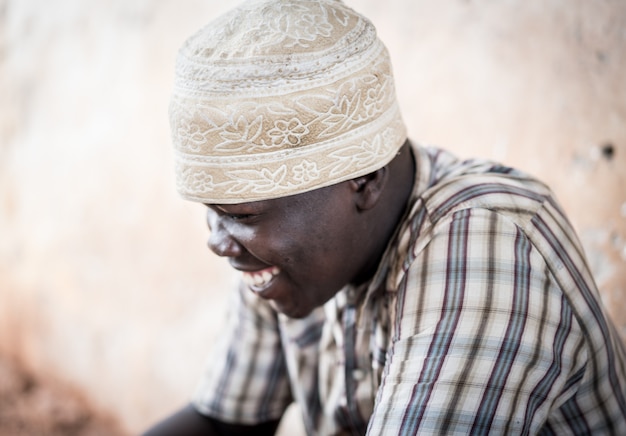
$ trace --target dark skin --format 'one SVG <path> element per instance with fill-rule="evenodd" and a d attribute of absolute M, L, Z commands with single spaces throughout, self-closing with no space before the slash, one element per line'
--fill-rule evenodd
<path fill-rule="evenodd" d="M 225 423 L 205 416 L 197 412 L 191 404 L 185 407 L 147 431 L 143 436 L 174 436 L 178 435 L 183 436 L 198 436 L 221 435 L 243 436 L 245 435 L 266 436 L 274 435 L 279 423 L 279 420 L 253 425 L 238 425 Z"/>
<path fill-rule="evenodd" d="M 403 215 L 412 189 L 415 167 L 408 139 L 395 158 L 386 166 L 369 174 L 324 188 L 287 197 L 242 204 L 207 205 L 207 222 L 212 233 L 207 245 L 219 256 L 227 257 L 232 266 L 251 278 L 250 289 L 262 298 L 267 299 L 276 310 L 294 318 L 304 317 L 330 299 L 346 284 L 358 285 L 369 280 L 375 272 L 386 247 Z M 145 436 L 180 435 L 242 435 L 246 434 L 271 435 L 275 433 L 279 420 L 251 426 L 228 424 L 199 414 L 192 406 L 188 405 L 147 432 Z M 254 277 L 261 277 L 265 272 L 265 280 L 254 283 Z"/>

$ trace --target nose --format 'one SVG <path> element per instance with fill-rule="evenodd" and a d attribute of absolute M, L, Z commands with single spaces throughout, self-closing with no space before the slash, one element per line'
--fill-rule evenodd
<path fill-rule="evenodd" d="M 216 217 L 216 219 L 211 220 L 210 229 L 210 236 L 207 243 L 208 247 L 217 255 L 223 257 L 237 257 L 243 252 L 241 245 L 225 227 L 221 219 Z"/>

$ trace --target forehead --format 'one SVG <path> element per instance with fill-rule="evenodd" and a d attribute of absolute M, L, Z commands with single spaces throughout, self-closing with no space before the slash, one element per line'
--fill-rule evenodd
<path fill-rule="evenodd" d="M 232 211 L 238 210 L 245 211 L 249 213 L 260 212 L 278 211 L 282 213 L 296 213 L 301 212 L 314 213 L 318 212 L 329 213 L 329 209 L 331 210 L 336 209 L 336 205 L 343 186 L 346 182 L 341 183 L 297 194 L 270 199 L 247 202 L 234 203 L 230 204 L 207 204 L 207 206 Z"/>

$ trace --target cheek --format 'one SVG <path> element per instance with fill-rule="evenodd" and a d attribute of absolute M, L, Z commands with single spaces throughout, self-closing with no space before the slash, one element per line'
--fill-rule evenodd
<path fill-rule="evenodd" d="M 346 233 L 337 231 L 336 227 L 330 226 L 317 229 L 310 234 L 309 243 L 302 255 L 304 272 L 310 274 L 315 282 L 325 286 L 340 287 L 344 285 L 350 280 L 351 268 L 349 267 L 350 261 L 353 257 L 353 247 L 350 241 L 346 237 Z"/>
<path fill-rule="evenodd" d="M 260 232 L 246 242 L 246 248 L 251 255 L 268 264 L 277 266 L 284 270 L 290 271 L 299 268 L 306 264 L 309 251 L 306 241 L 300 241 L 292 237 L 288 233 L 272 232 Z"/>
<path fill-rule="evenodd" d="M 300 285 L 307 285 L 318 284 L 324 286 L 332 284 L 334 286 L 345 279 L 349 272 L 345 270 L 346 262 L 350 260 L 355 249 L 353 230 L 353 223 L 343 216 L 335 214 L 308 213 L 290 217 L 291 219 L 278 223 L 270 229 L 257 229 L 254 235 L 254 241 L 250 241 L 250 253 L 269 263 L 274 264 L 282 268 Z"/>

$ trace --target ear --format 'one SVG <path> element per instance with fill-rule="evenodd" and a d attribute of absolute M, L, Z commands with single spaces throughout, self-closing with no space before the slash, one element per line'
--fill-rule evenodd
<path fill-rule="evenodd" d="M 368 210 L 374 207 L 379 201 L 381 197 L 388 178 L 388 171 L 386 166 L 374 172 L 349 180 L 350 187 L 354 192 L 354 196 L 356 205 L 359 210 Z"/>

